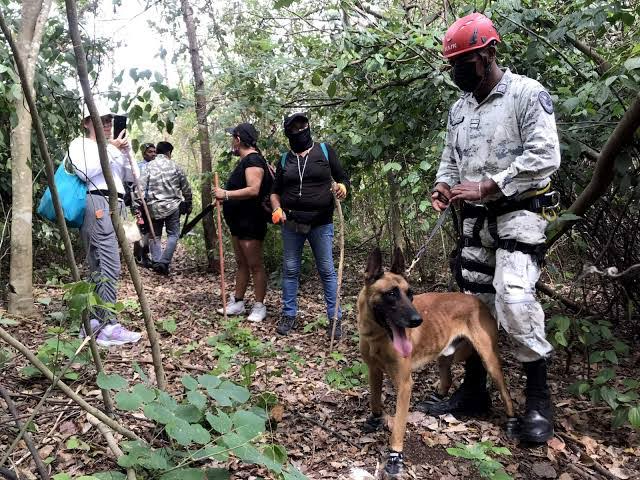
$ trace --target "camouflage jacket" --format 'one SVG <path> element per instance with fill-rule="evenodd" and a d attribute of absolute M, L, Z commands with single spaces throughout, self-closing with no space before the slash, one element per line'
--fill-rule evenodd
<path fill-rule="evenodd" d="M 157 219 L 165 218 L 177 210 L 182 200 L 190 204 L 192 200 L 192 195 L 190 186 L 183 169 L 168 157 L 164 155 L 158 155 L 155 159 L 147 163 L 140 178 L 140 185 L 144 193 L 146 202 L 152 218 Z"/>
<path fill-rule="evenodd" d="M 502 78 L 487 97 L 479 104 L 471 93 L 464 94 L 452 107 L 449 112 L 445 144 L 439 169 L 436 176 L 436 183 L 443 182 L 453 186 L 463 181 L 478 181 L 488 178 L 494 179 L 502 192 L 486 200 L 491 200 L 502 196 L 517 197 L 527 190 L 544 188 L 550 181 L 550 176 L 560 166 L 560 150 L 551 97 L 539 82 L 524 76 L 514 74 L 507 69 Z"/>

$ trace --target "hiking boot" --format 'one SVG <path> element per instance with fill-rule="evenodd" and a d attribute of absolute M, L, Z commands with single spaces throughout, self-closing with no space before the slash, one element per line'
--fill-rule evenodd
<path fill-rule="evenodd" d="M 525 392 L 526 398 L 526 412 L 524 416 L 519 419 L 518 436 L 521 442 L 532 443 L 543 443 L 552 438 L 554 434 L 553 421 L 553 415 L 550 394 L 547 382 L 547 363 L 545 359 L 541 359 L 533 362 L 524 362 L 523 364 L 527 377 L 527 383 Z"/>
<path fill-rule="evenodd" d="M 92 333 L 95 333 L 98 328 L 99 328 L 101 323 L 100 320 L 96 319 L 91 319 L 90 322 Z M 82 341 L 87 336 L 85 331 L 84 326 L 82 326 L 79 333 L 79 337 Z"/>
<path fill-rule="evenodd" d="M 283 335 L 288 335 L 291 330 L 295 330 L 297 327 L 297 320 L 295 316 L 282 315 L 282 316 L 276 330 L 278 334 Z"/>
<path fill-rule="evenodd" d="M 467 360 L 465 364 L 465 371 L 464 380 L 462 384 L 447 400 L 435 401 L 431 398 L 416 405 L 416 409 L 430 415 L 437 416 L 445 414 L 449 414 L 467 416 L 481 416 L 489 412 L 490 406 L 490 399 L 486 384 L 486 377 L 487 373 L 478 354 L 475 351 Z"/>
<path fill-rule="evenodd" d="M 267 312 L 266 306 L 260 302 L 255 302 L 251 312 L 247 318 L 248 321 L 255 322 L 261 322 L 266 318 Z"/>
<path fill-rule="evenodd" d="M 154 262 L 152 266 L 153 271 L 159 274 L 164 275 L 169 275 L 169 265 L 165 263 L 155 262 Z"/>
<path fill-rule="evenodd" d="M 226 305 L 226 315 L 240 315 L 245 313 L 245 305 L 244 300 L 240 300 L 236 301 L 234 295 L 230 295 L 228 301 Z M 223 307 L 217 309 L 217 313 L 224 316 L 225 311 Z"/>
<path fill-rule="evenodd" d="M 341 319 L 339 318 L 336 323 L 335 328 L 334 336 L 334 340 L 340 340 L 342 335 L 341 323 Z M 333 324 L 333 319 L 331 319 L 327 328 L 327 336 L 330 340 L 332 334 Z"/>
<path fill-rule="evenodd" d="M 96 338 L 96 343 L 102 347 L 117 346 L 132 343 L 136 343 L 141 339 L 141 334 L 137 332 L 133 332 L 128 330 L 118 323 L 105 325 Z"/>

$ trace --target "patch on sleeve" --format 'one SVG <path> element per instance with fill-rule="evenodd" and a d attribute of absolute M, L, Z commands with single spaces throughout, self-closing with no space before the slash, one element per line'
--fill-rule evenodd
<path fill-rule="evenodd" d="M 553 103 L 549 93 L 543 90 L 539 92 L 538 97 L 540 103 L 543 108 L 548 114 L 552 114 L 554 111 Z"/>

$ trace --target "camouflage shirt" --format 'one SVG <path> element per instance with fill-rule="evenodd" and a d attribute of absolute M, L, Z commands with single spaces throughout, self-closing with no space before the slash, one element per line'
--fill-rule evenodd
<path fill-rule="evenodd" d="M 183 170 L 173 161 L 167 156 L 160 154 L 153 160 L 148 162 L 142 173 L 140 181 L 140 185 L 145 195 L 145 198 L 152 218 L 157 219 L 165 218 L 175 212 L 182 200 L 188 203 L 192 202 L 192 195 L 189 183 Z"/>
<path fill-rule="evenodd" d="M 544 188 L 549 183 L 551 174 L 560 166 L 560 150 L 551 97 L 539 82 L 524 76 L 513 74 L 507 68 L 502 79 L 479 105 L 472 93 L 465 93 L 453 106 L 449 112 L 445 145 L 439 169 L 436 176 L 436 183 L 445 182 L 451 187 L 463 181 L 480 181 L 489 177 L 496 182 L 502 192 L 486 200 L 494 199 L 501 196 L 516 197 L 528 190 Z"/>

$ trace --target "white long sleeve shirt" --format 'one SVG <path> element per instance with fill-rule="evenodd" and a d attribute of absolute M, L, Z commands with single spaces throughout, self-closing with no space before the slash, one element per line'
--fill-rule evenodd
<path fill-rule="evenodd" d="M 87 191 L 96 190 L 109 190 L 104 177 L 100 162 L 97 143 L 93 140 L 85 137 L 78 137 L 70 143 L 67 153 L 74 167 L 79 178 L 87 184 Z M 137 164 L 129 161 L 128 156 L 113 145 L 109 144 L 107 147 L 107 152 L 111 169 L 114 179 L 116 185 L 116 189 L 119 194 L 124 194 L 125 191 L 123 182 L 134 182 L 134 173 L 132 170 L 132 164 L 135 171 L 135 178 L 139 177 L 139 172 Z"/>
<path fill-rule="evenodd" d="M 436 176 L 436 183 L 443 182 L 452 187 L 463 181 L 480 181 L 489 177 L 496 182 L 503 196 L 516 198 L 527 190 L 544 188 L 549 182 L 551 174 L 560 166 L 560 150 L 551 98 L 542 85 L 535 80 L 510 72 L 507 68 L 501 80 L 480 104 L 470 93 L 464 94 L 450 109 L 445 144 L 439 169 Z"/>

